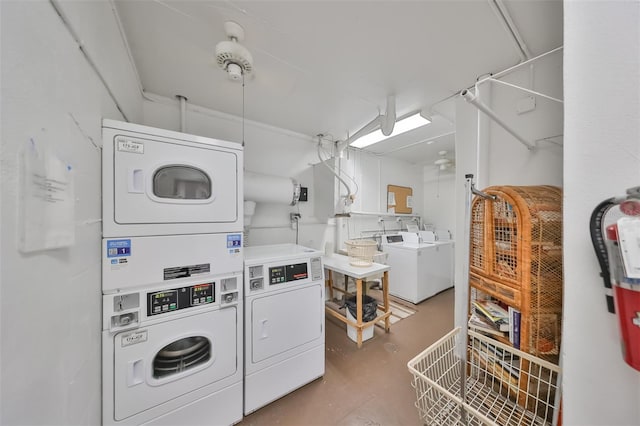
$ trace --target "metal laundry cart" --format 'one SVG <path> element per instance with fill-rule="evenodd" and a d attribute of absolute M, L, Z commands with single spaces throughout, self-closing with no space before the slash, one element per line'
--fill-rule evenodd
<path fill-rule="evenodd" d="M 416 392 L 416 406 L 423 423 L 436 426 L 456 425 L 557 425 L 560 400 L 560 367 L 478 333 L 457 327 L 408 362 L 408 369 L 413 375 L 412 385 Z M 466 209 L 467 226 L 469 223 L 471 194 L 487 197 L 492 197 L 474 189 L 472 180 L 474 175 L 466 175 L 468 193 Z M 469 266 L 465 261 L 463 274 L 468 276 Z M 470 231 L 467 227 L 465 238 L 468 245 Z M 463 319 L 467 317 L 468 305 L 465 304 Z"/>

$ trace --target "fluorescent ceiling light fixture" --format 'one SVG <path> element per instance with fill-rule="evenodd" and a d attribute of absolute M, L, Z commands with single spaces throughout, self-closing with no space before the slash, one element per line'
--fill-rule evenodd
<path fill-rule="evenodd" d="M 402 119 L 396 122 L 392 132 L 389 136 L 385 136 L 380 129 L 366 135 L 351 143 L 350 145 L 357 148 L 362 148 L 379 142 L 417 128 L 431 123 L 431 120 L 423 117 L 419 112 Z"/>

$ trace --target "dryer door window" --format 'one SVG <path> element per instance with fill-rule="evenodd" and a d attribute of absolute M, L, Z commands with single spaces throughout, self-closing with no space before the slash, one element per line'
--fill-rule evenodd
<path fill-rule="evenodd" d="M 162 348 L 156 355 L 153 361 L 153 377 L 157 379 L 180 373 L 196 367 L 205 363 L 211 358 L 211 353 L 212 349 L 211 342 L 206 337 L 200 336 L 193 336 L 180 339 Z"/>
<path fill-rule="evenodd" d="M 203 171 L 193 167 L 182 165 L 172 165 L 159 168 L 154 174 L 152 190 L 154 195 L 160 198 L 191 200 L 206 200 L 210 198 L 212 193 L 212 182 L 208 175 Z"/>

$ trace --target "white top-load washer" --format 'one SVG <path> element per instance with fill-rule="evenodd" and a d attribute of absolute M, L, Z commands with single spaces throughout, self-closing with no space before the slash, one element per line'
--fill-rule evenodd
<path fill-rule="evenodd" d="M 322 261 L 322 252 L 294 244 L 245 247 L 245 356 L 244 413 L 248 414 L 325 374 L 325 348 L 324 275 Z"/>
<path fill-rule="evenodd" d="M 410 302 L 416 304 L 454 285 L 453 257 L 454 253 L 452 241 L 423 241 L 429 239 L 429 235 L 421 235 L 414 233 L 401 232 L 395 235 L 386 235 L 382 237 L 382 250 L 388 254 L 387 264 L 391 267 L 389 274 L 389 294 Z"/>

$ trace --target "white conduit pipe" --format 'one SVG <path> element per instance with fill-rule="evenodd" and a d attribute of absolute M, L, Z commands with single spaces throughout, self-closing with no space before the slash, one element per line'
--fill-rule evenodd
<path fill-rule="evenodd" d="M 489 75 L 488 77 L 480 79 L 476 82 L 476 85 L 484 82 L 487 80 L 496 79 L 508 74 L 509 74 L 519 68 L 532 63 L 557 52 L 563 49 L 563 46 L 560 46 L 547 52 L 530 59 L 524 62 L 519 63 L 511 67 L 497 73 Z"/>
<path fill-rule="evenodd" d="M 521 136 L 501 119 L 497 116 L 493 110 L 479 100 L 468 90 L 466 89 L 461 92 L 461 96 L 467 101 L 484 113 L 502 127 L 519 141 L 527 147 L 527 149 L 532 150 L 535 146 L 530 142 L 526 139 Z"/>
<path fill-rule="evenodd" d="M 180 131 L 184 133 L 186 133 L 186 104 L 187 98 L 181 95 L 176 95 L 176 98 L 179 100 L 180 104 Z"/>
<path fill-rule="evenodd" d="M 342 178 L 339 175 L 327 162 L 329 160 L 323 160 L 323 159 L 320 152 L 321 146 L 321 138 L 319 137 L 317 148 L 317 151 L 318 157 L 321 163 L 325 165 L 330 171 L 345 187 L 347 191 L 347 198 L 351 198 L 352 197 L 352 193 L 350 188 L 346 181 Z"/>
<path fill-rule="evenodd" d="M 529 50 L 521 36 L 506 7 L 502 0 L 488 0 L 490 6 L 496 15 L 500 20 L 506 32 L 510 35 L 515 46 L 522 61 L 529 59 L 531 55 Z"/>
<path fill-rule="evenodd" d="M 528 93 L 548 99 L 559 103 L 563 103 L 563 100 L 552 97 L 539 92 L 528 89 L 509 83 L 496 79 L 492 78 L 487 81 L 489 81 L 500 84 L 520 90 L 525 92 Z"/>
<path fill-rule="evenodd" d="M 62 9 L 58 0 L 49 0 L 56 13 L 60 18 L 63 24 L 77 45 L 80 51 L 89 65 L 93 70 L 103 85 L 113 102 L 116 108 L 120 113 L 125 121 L 129 122 L 130 121 L 107 82 L 89 53 L 81 39 L 71 24 L 68 18 Z"/>
<path fill-rule="evenodd" d="M 374 131 L 380 129 L 384 136 L 388 136 L 392 133 L 396 120 L 396 113 L 395 96 L 389 95 L 387 98 L 387 107 L 384 115 L 380 114 L 352 135 L 348 137 L 344 144 L 345 146 L 361 137 Z"/>

